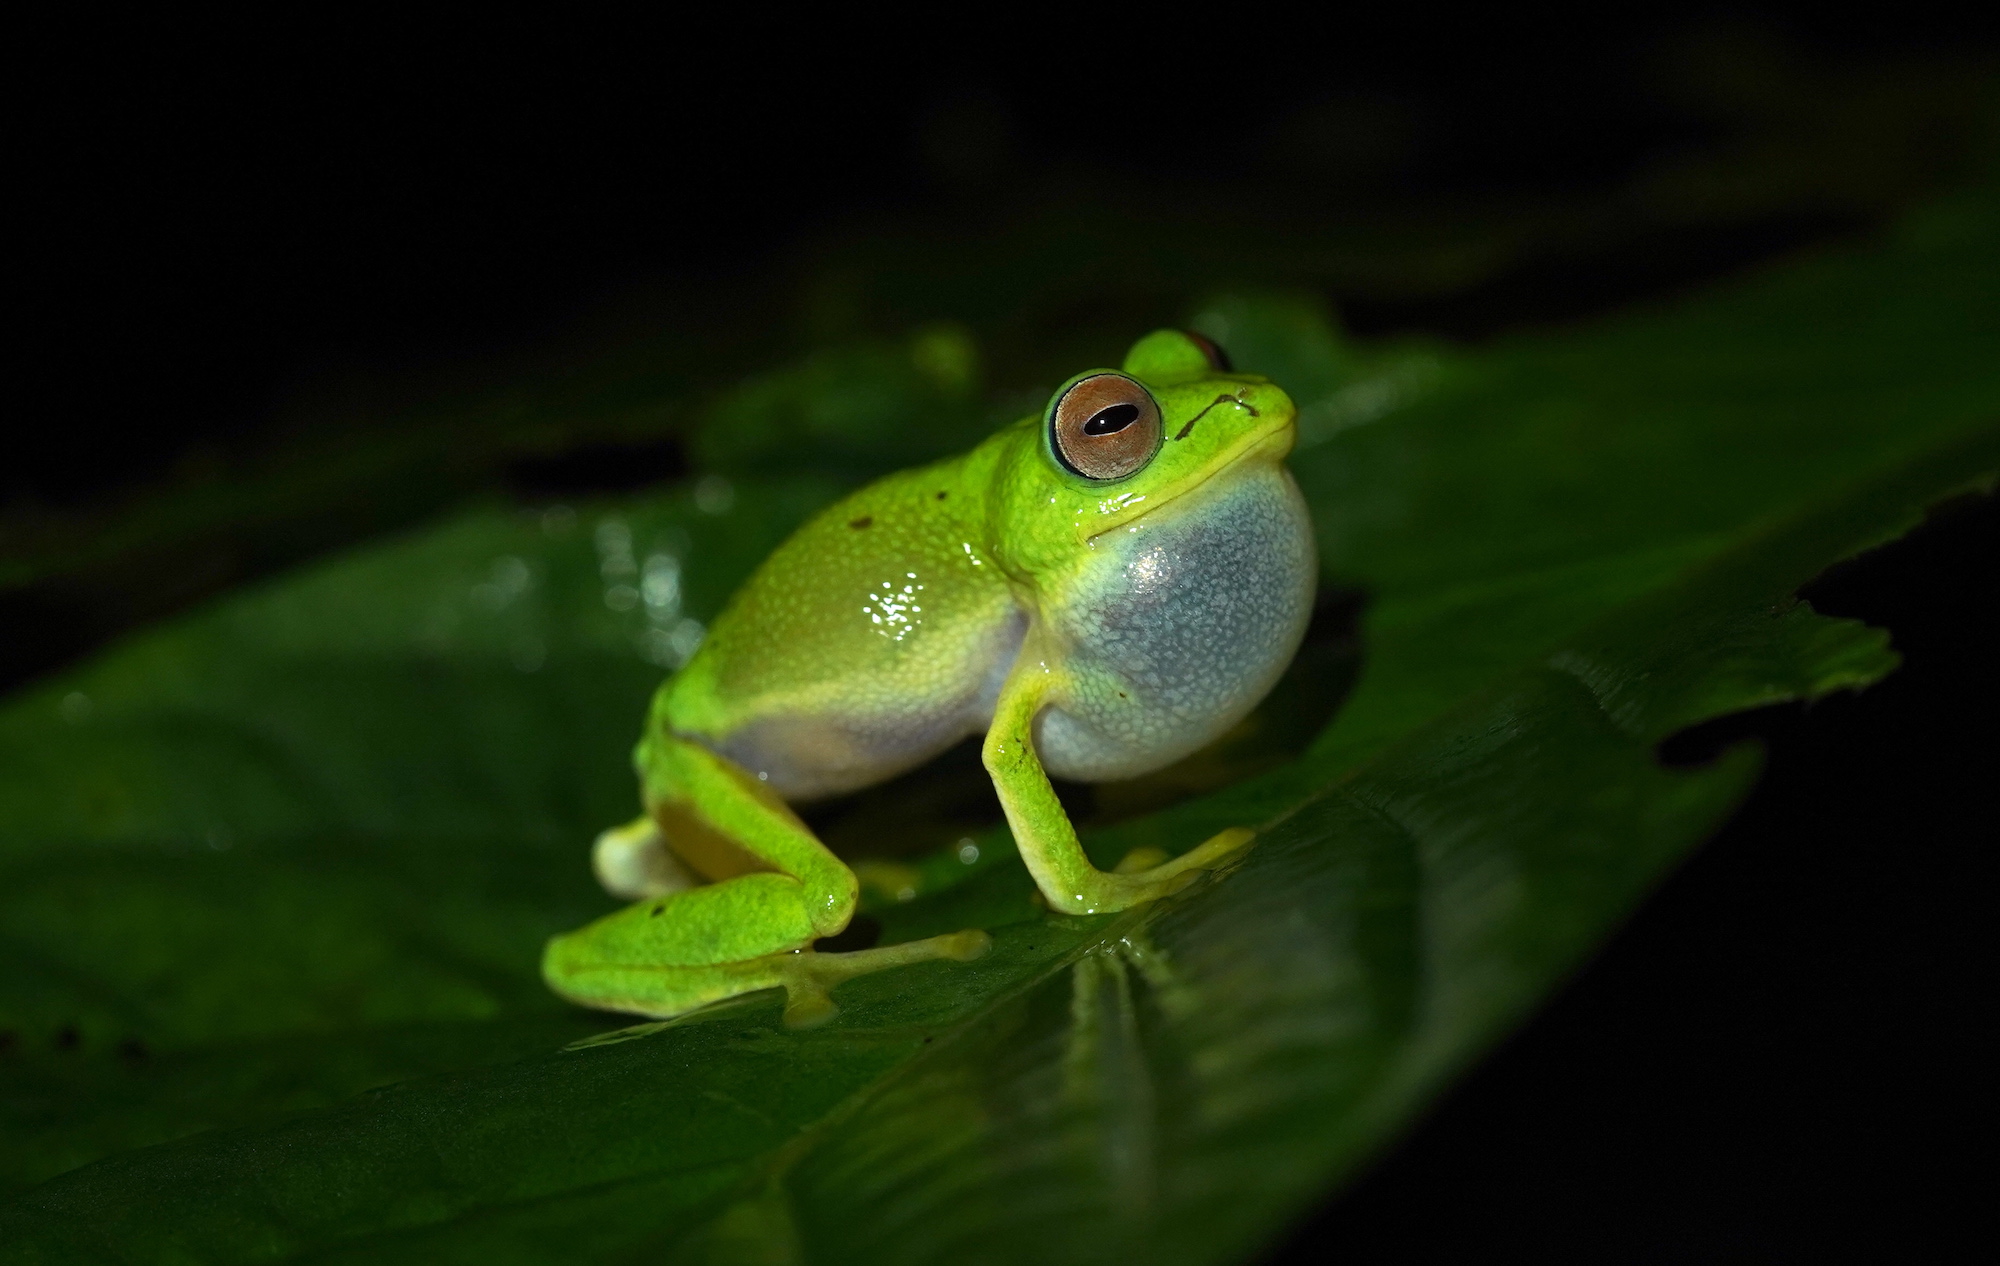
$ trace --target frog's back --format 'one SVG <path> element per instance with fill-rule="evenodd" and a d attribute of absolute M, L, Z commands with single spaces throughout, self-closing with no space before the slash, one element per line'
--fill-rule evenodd
<path fill-rule="evenodd" d="M 732 599 L 693 659 L 665 688 L 664 719 L 673 729 L 730 757 L 789 799 L 808 799 L 865 786 L 920 763 L 983 726 L 1022 638 L 1025 621 L 996 565 L 983 553 L 963 458 L 889 476 L 824 510 L 778 548 Z"/>

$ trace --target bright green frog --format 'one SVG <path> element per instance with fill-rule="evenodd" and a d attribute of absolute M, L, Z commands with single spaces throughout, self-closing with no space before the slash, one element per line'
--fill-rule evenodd
<path fill-rule="evenodd" d="M 1294 442 L 1294 404 L 1265 378 L 1231 372 L 1219 351 L 1198 336 L 1163 330 L 1138 341 L 1120 371 L 1091 371 L 1065 383 L 1042 414 L 1003 429 L 966 455 L 880 479 L 821 513 L 780 546 L 734 597 L 688 664 L 660 688 L 635 755 L 647 815 L 599 837 L 593 863 L 607 889 L 638 902 L 548 944 L 543 974 L 558 994 L 590 1006 L 664 1018 L 755 989 L 786 987 L 789 1023 L 810 1023 L 834 1013 L 827 989 L 852 976 L 925 959 L 978 957 L 989 938 L 978 930 L 852 953 L 815 952 L 813 941 L 843 931 L 856 908 L 857 878 L 787 806 L 883 781 L 982 731 L 983 757 L 1022 857 L 1050 907 L 1070 915 L 1119 910 L 1171 893 L 1248 846 L 1251 831 L 1230 828 L 1172 861 L 1135 855 L 1108 874 L 1089 863 L 1047 775 L 1097 781 L 1137 776 L 1193 752 L 1233 725 L 1268 691 L 1299 645 L 1312 603 L 1317 568 L 1306 507 L 1283 463 Z"/>

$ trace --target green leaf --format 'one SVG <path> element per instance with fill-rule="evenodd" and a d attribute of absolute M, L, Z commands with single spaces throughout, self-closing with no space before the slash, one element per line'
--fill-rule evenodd
<path fill-rule="evenodd" d="M 893 940 L 980 922 L 997 949 L 974 965 L 932 964 L 850 982 L 828 1027 L 787 1032 L 770 994 L 635 1028 L 558 1004 L 535 977 L 541 940 L 612 906 L 588 879 L 585 843 L 635 804 L 627 755 L 648 692 L 757 558 L 839 487 L 822 477 L 761 475 L 576 510 L 484 511 L 242 594 L 16 697 L 0 716 L 1 1138 L 14 1200 L 0 1212 L 0 1239 L 12 1261 L 481 1261 L 752 1260 L 1221 1262 L 1253 1248 L 1401 1126 L 1438 1087 L 1542 998 L 1746 792 L 1759 759 L 1740 748 L 1697 770 L 1663 769 L 1654 751 L 1675 730 L 1730 710 L 1867 684 L 1894 666 L 1884 633 L 1814 614 L 1792 594 L 1827 564 L 1899 534 L 1931 503 L 2000 469 L 2000 235 L 1990 199 L 1938 207 L 1894 237 L 1591 329 L 1517 338 L 1473 351 L 1347 346 L 1311 305 L 1281 296 L 1221 297 L 1193 319 L 1296 390 L 1308 422 L 1294 466 L 1314 508 L 1329 591 L 1366 593 L 1358 677 L 1329 725 L 1306 705 L 1346 693 L 1354 665 L 1336 626 L 1241 736 L 1154 782 L 1077 798 L 1093 854 L 1108 861 L 1138 843 L 1183 848 L 1225 824 L 1264 826 L 1242 865 L 1156 907 L 1082 920 L 1043 912 L 988 809 L 956 802 L 951 761 L 894 793 L 827 811 L 829 838 L 903 839 L 924 851 L 878 857 L 869 909 Z M 848 423 L 796 412 L 822 381 L 865 372 L 862 353 L 773 375 L 734 406 L 837 447 Z"/>

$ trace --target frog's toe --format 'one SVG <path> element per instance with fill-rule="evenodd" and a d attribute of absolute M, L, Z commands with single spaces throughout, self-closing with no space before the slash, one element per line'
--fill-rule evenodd
<path fill-rule="evenodd" d="M 981 929 L 968 930 L 885 947 L 842 953 L 827 953 L 808 950 L 777 957 L 787 998 L 783 1022 L 790 1028 L 814 1027 L 832 1018 L 840 1010 L 830 997 L 830 990 L 841 982 L 886 969 L 940 959 L 965 962 L 980 958 L 991 949 L 991 936 Z"/>
<path fill-rule="evenodd" d="M 1123 875 L 1138 874 L 1157 867 L 1166 862 L 1169 856 L 1163 849 L 1150 846 L 1142 846 L 1133 849 L 1124 856 L 1113 869 L 1112 873 Z"/>
<path fill-rule="evenodd" d="M 802 1029 L 816 1027 L 827 1022 L 839 1013 L 839 1009 L 823 986 L 808 977 L 796 979 L 788 978 L 785 985 L 787 998 L 782 1017 L 784 1026 L 791 1029 Z"/>
<path fill-rule="evenodd" d="M 973 961 L 983 956 L 992 949 L 992 938 L 986 931 L 978 929 L 969 929 L 930 939 L 937 944 L 939 956 L 961 962 Z"/>
<path fill-rule="evenodd" d="M 1118 869 L 1120 873 L 1132 873 L 1142 879 L 1163 879 L 1196 871 L 1213 869 L 1228 863 L 1254 843 L 1256 832 L 1250 828 L 1232 827 L 1219 832 L 1187 853 L 1141 871 L 1126 869 L 1133 859 L 1129 855 Z"/>
<path fill-rule="evenodd" d="M 1127 855 L 1103 882 L 1105 888 L 1096 912 L 1118 910 L 1175 894 L 1197 881 L 1203 871 L 1217 869 L 1230 863 L 1254 841 L 1255 832 L 1247 828 L 1228 828 L 1183 855 L 1161 862 L 1158 849 L 1140 848 Z"/>
<path fill-rule="evenodd" d="M 592 868 L 602 886 L 613 895 L 628 899 L 640 899 L 674 893 L 695 886 L 697 881 L 666 846 L 656 823 L 647 815 L 630 823 L 604 831 L 597 837 L 592 850 Z"/>

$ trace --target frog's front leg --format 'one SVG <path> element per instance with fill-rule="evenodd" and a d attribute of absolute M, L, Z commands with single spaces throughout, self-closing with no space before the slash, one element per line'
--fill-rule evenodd
<path fill-rule="evenodd" d="M 1047 667 L 1035 649 L 1032 635 L 1001 693 L 982 753 L 1022 858 L 1051 907 L 1070 914 L 1113 912 L 1170 894 L 1193 882 L 1198 872 L 1219 866 L 1249 845 L 1255 832 L 1241 827 L 1225 829 L 1182 856 L 1139 870 L 1123 864 L 1111 874 L 1096 869 L 1082 850 L 1075 830 L 1054 792 L 1033 743 L 1033 723 L 1056 685 L 1056 671 Z"/>
<path fill-rule="evenodd" d="M 595 853 L 600 875 L 615 892 L 654 884 L 656 895 L 550 941 L 543 957 L 544 976 L 555 992 L 582 1005 L 665 1018 L 732 996 L 780 986 L 787 990 L 786 1022 L 795 1026 L 818 1022 L 835 1013 L 827 990 L 857 975 L 934 958 L 971 959 L 984 952 L 990 940 L 977 930 L 855 953 L 821 954 L 811 949 L 814 939 L 843 930 L 853 914 L 857 885 L 853 875 L 772 792 L 730 761 L 676 735 L 649 736 L 639 755 L 650 818 L 601 835 Z"/>

